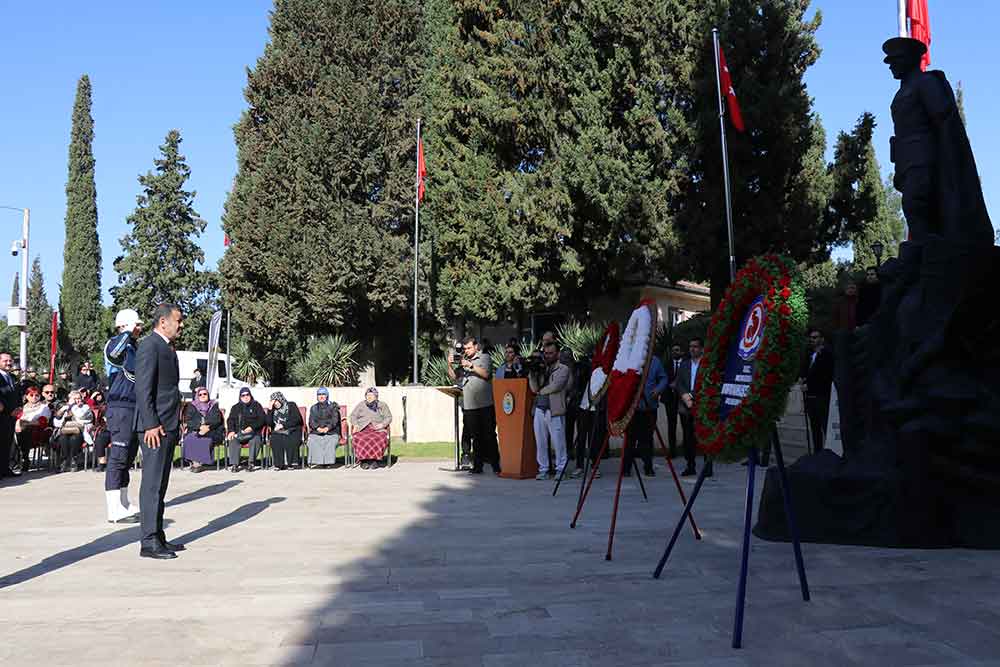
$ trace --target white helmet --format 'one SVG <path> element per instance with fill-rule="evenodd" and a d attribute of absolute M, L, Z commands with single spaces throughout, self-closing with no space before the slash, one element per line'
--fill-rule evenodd
<path fill-rule="evenodd" d="M 136 325 L 140 323 L 140 317 L 136 310 L 130 309 L 123 309 L 118 312 L 115 319 L 115 326 L 117 329 L 126 328 L 131 331 Z"/>

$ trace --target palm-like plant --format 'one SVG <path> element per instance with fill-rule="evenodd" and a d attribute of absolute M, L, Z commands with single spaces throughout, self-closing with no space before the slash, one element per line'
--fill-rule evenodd
<path fill-rule="evenodd" d="M 454 381 L 447 374 L 448 358 L 441 356 L 434 356 L 425 359 L 422 375 L 422 381 L 425 386 L 436 386 L 441 387 L 454 385 Z"/>
<path fill-rule="evenodd" d="M 229 359 L 232 375 L 252 385 L 261 384 L 267 384 L 269 380 L 269 374 L 262 364 L 250 354 L 249 346 L 243 338 L 239 337 L 232 340 L 232 348 Z"/>
<path fill-rule="evenodd" d="M 598 323 L 580 323 L 576 321 L 571 321 L 558 327 L 556 332 L 562 347 L 569 350 L 573 354 L 574 361 L 591 356 L 602 336 L 605 327 Z"/>
<path fill-rule="evenodd" d="M 360 367 L 355 358 L 358 348 L 358 343 L 338 334 L 322 337 L 312 342 L 307 353 L 292 365 L 291 376 L 299 384 L 305 386 L 353 386 L 357 384 Z"/>

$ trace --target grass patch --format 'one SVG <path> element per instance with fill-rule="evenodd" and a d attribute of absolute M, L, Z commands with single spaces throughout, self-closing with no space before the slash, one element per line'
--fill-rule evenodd
<path fill-rule="evenodd" d="M 402 459 L 415 459 L 448 460 L 453 459 L 455 455 L 455 443 L 449 442 L 405 443 L 400 440 L 393 439 L 391 450 L 393 456 Z"/>

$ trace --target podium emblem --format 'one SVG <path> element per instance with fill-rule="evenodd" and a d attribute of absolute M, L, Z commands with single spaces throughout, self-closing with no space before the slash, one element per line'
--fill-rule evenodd
<path fill-rule="evenodd" d="M 503 397 L 502 402 L 502 408 L 503 412 L 507 415 L 511 415 L 515 408 L 515 400 L 513 394 L 510 392 L 506 392 Z"/>

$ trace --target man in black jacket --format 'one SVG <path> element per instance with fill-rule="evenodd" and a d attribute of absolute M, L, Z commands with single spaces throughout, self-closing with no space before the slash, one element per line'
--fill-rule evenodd
<path fill-rule="evenodd" d="M 173 342 L 181 332 L 183 318 L 179 308 L 172 304 L 160 304 L 153 313 L 154 331 L 140 342 L 136 357 L 135 385 L 136 399 L 136 431 L 143 433 L 142 448 L 143 469 L 140 490 L 141 556 L 159 559 L 176 558 L 176 551 L 185 550 L 184 545 L 167 542 L 163 529 L 164 502 L 175 448 L 179 438 L 180 416 L 179 365 Z"/>
<path fill-rule="evenodd" d="M 806 397 L 805 406 L 809 422 L 814 451 L 818 452 L 824 448 L 826 430 L 834 371 L 834 361 L 832 353 L 825 343 L 825 336 L 817 329 L 810 329 L 809 334 L 809 341 L 811 348 L 804 360 L 800 376 L 803 380 L 803 387 Z"/>
<path fill-rule="evenodd" d="M 662 393 L 660 399 L 665 407 L 668 421 L 667 436 L 669 447 L 669 456 L 674 459 L 677 455 L 677 441 L 676 432 L 678 419 L 679 395 L 674 388 L 674 384 L 680 366 L 684 359 L 684 354 L 680 344 L 671 345 L 670 357 L 664 364 L 669 384 L 667 390 Z"/>
<path fill-rule="evenodd" d="M 13 413 L 23 405 L 20 386 L 18 382 L 12 373 L 13 361 L 11 354 L 3 351 L 0 355 L 0 478 L 7 476 L 17 476 L 10 468 L 11 449 L 14 438 L 15 421 Z"/>

